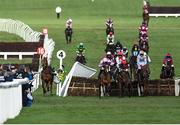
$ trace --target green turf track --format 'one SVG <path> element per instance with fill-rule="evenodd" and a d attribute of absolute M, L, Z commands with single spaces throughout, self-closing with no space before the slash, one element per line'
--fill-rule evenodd
<path fill-rule="evenodd" d="M 56 43 L 55 49 L 53 57 L 52 64 L 55 68 L 58 68 L 59 62 L 56 57 L 56 53 L 59 49 L 63 49 L 67 54 L 64 64 L 68 71 L 73 64 L 76 53 L 75 52 L 76 47 L 79 42 L 84 42 L 87 49 L 86 55 L 88 60 L 88 66 L 98 69 L 97 65 L 104 54 L 105 42 L 105 22 L 106 18 L 111 17 L 114 19 L 115 35 L 115 39 L 122 41 L 123 45 L 127 46 L 129 50 L 132 45 L 137 38 L 138 32 L 138 26 L 141 24 L 142 0 L 95 0 L 95 2 L 91 2 L 91 0 L 37 0 L 22 0 L 14 0 L 11 2 L 8 0 L 0 0 L 0 9 L 1 7 L 0 16 L 2 18 L 9 18 L 16 19 L 20 20 L 29 25 L 35 30 L 42 31 L 42 27 L 48 27 L 49 31 L 49 37 L 54 39 Z M 180 66 L 178 62 L 180 50 L 178 49 L 179 41 L 180 26 L 180 22 L 179 18 L 151 18 L 149 27 L 150 45 L 150 56 L 152 60 L 151 69 L 151 78 L 159 78 L 159 76 L 162 60 L 166 52 L 172 53 L 176 67 Z M 65 20 L 70 16 L 73 20 L 74 33 L 73 36 L 73 43 L 69 45 L 66 45 L 64 35 Z M 176 0 L 151 0 L 152 5 L 158 5 L 175 6 L 180 5 L 180 1 Z M 57 5 L 60 5 L 62 8 L 62 12 L 61 19 L 57 20 L 54 10 Z M 10 37 L 5 37 L 1 36 L 2 40 L 8 41 Z M 180 76 L 180 70 L 176 68 L 176 76 Z M 11 37 L 13 42 L 15 40 L 21 41 L 16 37 Z"/>
<path fill-rule="evenodd" d="M 57 69 L 59 65 L 59 61 L 56 57 L 56 52 L 61 49 L 65 50 L 67 55 L 64 61 L 67 70 L 69 70 L 73 64 L 76 53 L 76 47 L 79 42 L 84 42 L 87 49 L 86 54 L 88 61 L 87 65 L 93 68 L 98 69 L 97 65 L 104 54 L 105 42 L 106 39 L 105 34 L 105 21 L 108 17 L 112 17 L 114 21 L 115 33 L 115 39 L 122 41 L 123 45 L 127 46 L 129 50 L 132 45 L 137 38 L 138 34 L 138 28 L 142 20 L 141 13 L 142 15 L 142 0 L 95 0 L 95 2 L 91 2 L 91 0 L 0 0 L 0 18 L 10 18 L 20 20 L 31 27 L 33 30 L 42 31 L 42 28 L 47 27 L 49 31 L 49 37 L 54 39 L 56 43 L 55 50 L 53 56 L 52 65 Z M 117 98 L 106 98 L 100 101 L 95 97 L 69 97 L 64 99 L 53 96 L 54 97 L 45 98 L 41 96 L 41 90 L 38 90 L 35 94 L 35 101 L 32 108 L 23 108 L 21 115 L 14 120 L 10 120 L 6 123 L 179 123 L 179 102 L 180 102 L 179 98 L 173 97 L 148 97 L 142 98 L 134 97 L 130 99 L 126 98 L 121 99 Z M 159 75 L 163 57 L 168 52 L 172 53 L 174 60 L 176 76 L 180 76 L 179 64 L 180 54 L 180 45 L 179 41 L 180 37 L 180 18 L 151 18 L 149 26 L 150 48 L 150 56 L 153 62 L 150 64 L 151 70 L 151 79 L 159 78 Z M 74 31 L 72 44 L 68 45 L 65 42 L 64 34 L 65 22 L 70 16 L 73 20 Z M 151 5 L 176 6 L 180 6 L 180 0 L 151 0 Z M 1 33 L 0 36 L 0 41 L 22 41 L 19 37 L 12 35 Z M 62 14 L 59 20 L 56 17 L 54 10 L 57 5 L 62 6 Z"/>

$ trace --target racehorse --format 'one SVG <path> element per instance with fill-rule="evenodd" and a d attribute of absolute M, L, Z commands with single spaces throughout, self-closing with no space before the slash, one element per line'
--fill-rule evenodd
<path fill-rule="evenodd" d="M 110 70 L 110 66 L 109 65 L 105 65 L 104 68 L 103 72 L 101 73 L 99 79 L 98 78 L 99 82 L 99 98 L 101 98 L 101 87 L 102 89 L 103 95 L 105 96 L 109 96 L 109 95 L 111 88 L 111 79 Z"/>
<path fill-rule="evenodd" d="M 168 78 L 172 79 L 174 75 L 173 74 L 172 68 L 170 62 L 168 60 L 167 63 L 163 71 L 160 75 L 161 80 L 162 79 L 166 79 Z"/>
<path fill-rule="evenodd" d="M 131 79 L 135 80 L 136 82 L 137 78 L 137 56 L 132 55 L 129 59 L 130 69 L 130 75 Z"/>
<path fill-rule="evenodd" d="M 68 27 L 65 29 L 65 35 L 67 44 L 70 43 L 71 43 L 72 35 L 73 31 L 72 28 Z"/>
<path fill-rule="evenodd" d="M 143 13 L 143 21 L 146 22 L 146 23 L 148 27 L 149 19 L 149 14 L 144 12 Z"/>
<path fill-rule="evenodd" d="M 108 35 L 111 31 L 114 35 L 114 30 L 113 26 L 107 26 L 106 31 L 106 35 Z"/>
<path fill-rule="evenodd" d="M 107 53 L 109 50 L 113 55 L 115 53 L 116 49 L 115 45 L 113 44 L 107 44 L 106 47 L 105 52 Z"/>
<path fill-rule="evenodd" d="M 149 76 L 148 69 L 148 65 L 141 66 L 141 69 L 139 70 L 137 76 L 138 74 L 138 85 L 140 90 L 140 94 L 144 96 L 147 95 L 147 91 L 148 87 L 147 89 Z"/>
<path fill-rule="evenodd" d="M 147 2 L 148 12 L 143 11 L 142 18 L 143 16 L 143 21 L 146 22 L 146 23 L 148 27 L 149 21 L 149 17 L 150 19 L 149 12 L 150 4 L 151 3 Z"/>
<path fill-rule="evenodd" d="M 147 41 L 140 41 L 139 45 L 140 49 L 141 50 L 142 50 L 148 54 L 149 50 L 149 45 Z"/>
<path fill-rule="evenodd" d="M 52 96 L 52 91 L 53 77 L 53 72 L 51 67 L 49 65 L 48 67 L 47 57 L 45 57 L 42 59 L 42 63 L 43 69 L 41 72 L 42 86 L 43 90 L 43 94 L 44 96 L 49 94 L 49 91 Z"/>
<path fill-rule="evenodd" d="M 75 61 L 79 62 L 84 65 L 86 64 L 86 59 L 82 52 L 79 52 L 76 57 Z"/>
<path fill-rule="evenodd" d="M 120 92 L 119 90 L 119 96 L 123 97 L 124 96 L 125 88 L 128 88 L 128 96 L 131 97 L 132 93 L 132 88 L 131 81 L 130 77 L 129 72 L 124 69 L 117 69 L 119 70 L 117 78 L 118 83 L 119 87 Z"/>

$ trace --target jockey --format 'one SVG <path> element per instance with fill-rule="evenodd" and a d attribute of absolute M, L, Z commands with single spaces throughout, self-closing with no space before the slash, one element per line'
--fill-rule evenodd
<path fill-rule="evenodd" d="M 148 55 L 142 50 L 139 52 L 139 56 L 138 54 L 137 59 L 138 71 L 141 70 L 141 66 L 147 65 L 147 64 L 151 62 L 151 61 Z"/>
<path fill-rule="evenodd" d="M 69 18 L 66 22 L 66 28 L 71 28 L 72 30 L 72 19 Z"/>
<path fill-rule="evenodd" d="M 146 55 L 148 65 L 150 62 L 151 64 L 151 59 L 150 58 L 146 52 L 144 52 L 145 57 Z"/>
<path fill-rule="evenodd" d="M 64 69 L 64 65 L 62 65 L 62 69 L 58 69 L 57 71 L 58 77 L 61 83 L 64 81 L 66 75 L 66 71 Z"/>
<path fill-rule="evenodd" d="M 148 30 L 148 28 L 147 24 L 143 21 L 141 26 L 139 28 L 139 34 L 140 38 L 143 34 L 147 34 Z"/>
<path fill-rule="evenodd" d="M 100 74 L 99 72 L 98 78 L 99 78 L 101 74 L 104 69 L 105 64 L 106 65 L 109 65 L 110 67 L 114 66 L 115 63 L 113 58 L 111 54 L 112 53 L 108 51 L 106 54 L 106 56 L 100 61 L 99 65 L 98 65 L 100 69 Z"/>
<path fill-rule="evenodd" d="M 147 34 L 143 34 L 140 38 L 139 43 L 140 41 L 140 43 L 144 41 L 148 42 L 148 40 L 149 38 Z"/>
<path fill-rule="evenodd" d="M 85 52 L 85 48 L 83 43 L 80 43 L 77 47 L 77 52 L 76 50 L 77 54 L 77 55 L 82 54 L 86 53 Z"/>
<path fill-rule="evenodd" d="M 113 32 L 110 32 L 108 36 L 107 37 L 107 45 L 113 45 L 114 43 L 114 37 Z"/>
<path fill-rule="evenodd" d="M 117 53 L 121 51 L 123 47 L 121 43 L 118 41 L 117 41 L 115 46 L 116 48 L 115 47 L 116 51 L 116 55 L 119 54 Z"/>
<path fill-rule="evenodd" d="M 162 69 L 161 71 L 163 72 L 168 63 L 169 62 L 171 66 L 173 75 L 174 77 L 174 68 L 173 61 L 172 57 L 170 53 L 167 53 L 164 58 L 163 60 Z"/>
<path fill-rule="evenodd" d="M 134 56 L 138 56 L 139 52 L 139 46 L 136 44 L 134 44 L 131 50 L 131 55 Z"/>
<path fill-rule="evenodd" d="M 148 6 L 149 2 L 146 0 L 142 1 L 144 2 L 143 8 L 143 12 L 146 14 L 149 14 L 149 10 Z"/>
<path fill-rule="evenodd" d="M 108 20 L 107 18 L 106 25 L 108 27 L 113 27 L 113 21 L 110 17 Z"/>
<path fill-rule="evenodd" d="M 126 58 L 123 54 L 122 52 L 118 52 L 118 56 L 116 58 L 116 64 L 117 68 L 121 69 L 125 69 L 127 72 L 129 67 L 126 59 Z"/>
<path fill-rule="evenodd" d="M 126 59 L 128 56 L 128 49 L 125 47 L 123 47 L 122 52 Z"/>

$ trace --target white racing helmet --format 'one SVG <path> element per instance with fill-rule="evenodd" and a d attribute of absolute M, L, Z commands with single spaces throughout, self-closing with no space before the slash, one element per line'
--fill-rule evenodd
<path fill-rule="evenodd" d="M 70 18 L 68 21 L 72 23 L 72 19 Z"/>
<path fill-rule="evenodd" d="M 111 52 L 109 51 L 105 54 L 107 55 L 111 55 Z"/>
<path fill-rule="evenodd" d="M 144 51 L 142 49 L 140 52 L 140 55 L 144 55 Z"/>

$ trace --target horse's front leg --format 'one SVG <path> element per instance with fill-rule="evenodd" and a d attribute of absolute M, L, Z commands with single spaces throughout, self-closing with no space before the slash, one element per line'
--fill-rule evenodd
<path fill-rule="evenodd" d="M 72 35 L 72 33 L 69 37 L 69 43 L 71 43 Z"/>
<path fill-rule="evenodd" d="M 103 95 L 104 96 L 106 96 L 106 86 L 104 85 L 102 85 Z"/>
<path fill-rule="evenodd" d="M 144 95 L 147 96 L 148 94 L 148 80 L 145 80 L 144 83 Z"/>
<path fill-rule="evenodd" d="M 99 84 L 99 99 L 101 99 L 101 91 L 102 93 L 101 88 L 101 84 Z"/>
<path fill-rule="evenodd" d="M 46 88 L 45 83 L 43 80 L 42 83 L 43 93 L 44 97 L 46 93 Z"/>
<path fill-rule="evenodd" d="M 132 95 L 132 85 L 130 81 L 128 84 L 128 96 L 131 97 Z"/>
<path fill-rule="evenodd" d="M 125 87 L 124 81 L 121 85 L 121 97 L 124 97 Z"/>
<path fill-rule="evenodd" d="M 53 85 L 52 87 L 53 83 L 52 81 L 50 84 L 50 94 L 53 95 L 52 93 L 52 89 Z"/>
<path fill-rule="evenodd" d="M 50 80 L 47 84 L 47 88 L 48 94 L 51 94 L 52 96 L 52 82 Z"/>
<path fill-rule="evenodd" d="M 142 96 L 144 96 L 144 85 L 141 81 L 140 86 L 140 91 Z"/>
<path fill-rule="evenodd" d="M 69 35 L 65 34 L 66 42 L 68 45 L 68 36 Z"/>
<path fill-rule="evenodd" d="M 119 92 L 119 97 L 123 96 L 122 95 L 122 86 L 119 80 L 118 83 L 119 86 L 119 90 L 118 94 Z"/>

